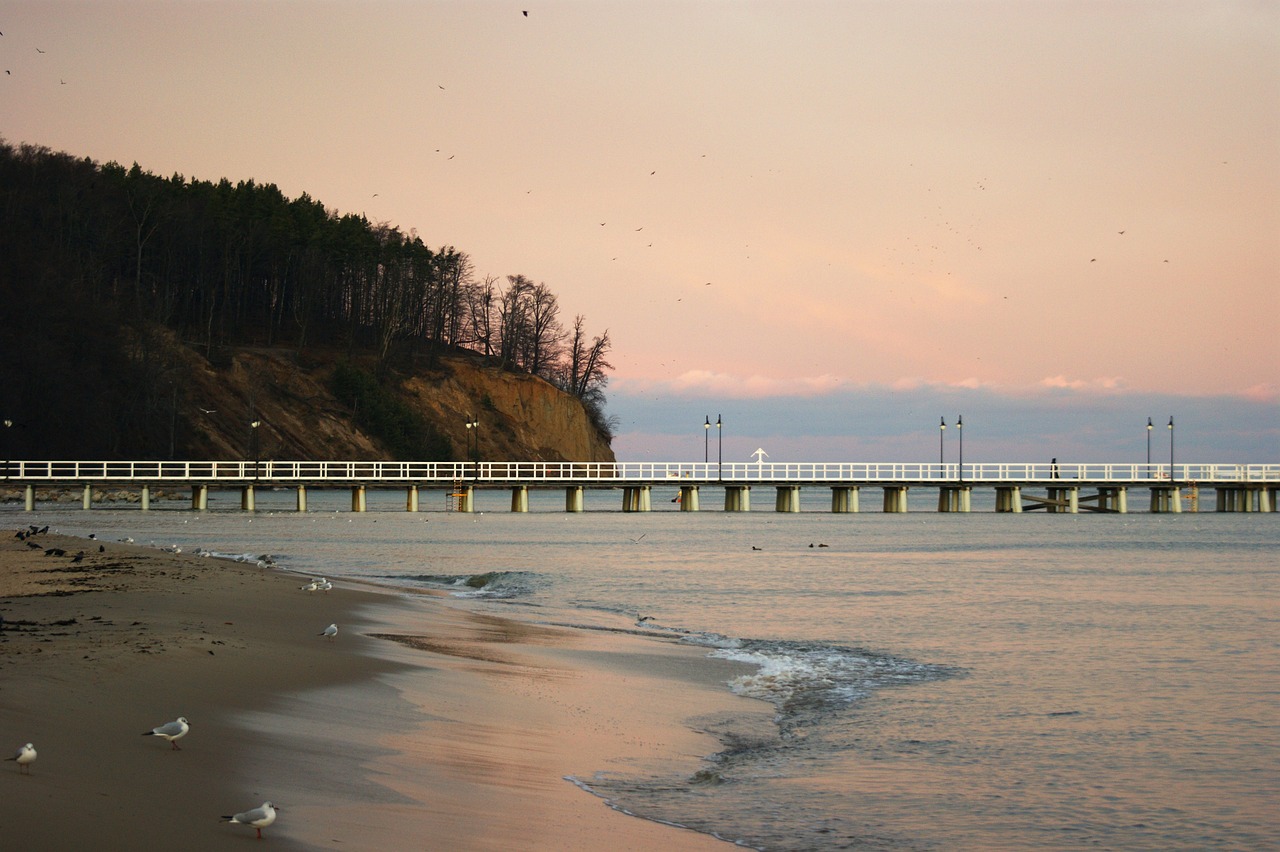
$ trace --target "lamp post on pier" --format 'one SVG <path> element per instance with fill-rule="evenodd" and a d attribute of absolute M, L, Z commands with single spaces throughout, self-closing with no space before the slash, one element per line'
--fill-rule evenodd
<path fill-rule="evenodd" d="M 4 477 L 7 481 L 10 477 L 10 466 L 12 451 L 10 434 L 15 421 L 7 418 L 3 420 L 4 432 L 5 454 L 5 462 Z"/>
<path fill-rule="evenodd" d="M 963 479 L 963 420 L 962 415 L 958 415 L 956 424 L 958 436 L 959 444 L 958 471 L 958 478 L 962 483 Z"/>
<path fill-rule="evenodd" d="M 250 423 L 251 431 L 251 439 L 252 451 L 254 458 L 254 477 L 256 480 L 259 476 L 259 466 L 260 456 L 258 430 L 261 424 L 261 420 L 255 419 Z"/>
<path fill-rule="evenodd" d="M 478 431 L 479 423 L 477 418 L 473 415 L 469 415 L 465 425 L 467 432 L 467 451 L 468 457 L 473 466 L 473 477 L 478 477 Z M 474 450 L 473 447 L 473 435 L 474 437 Z"/>
<path fill-rule="evenodd" d="M 1174 469 L 1174 417 L 1170 415 L 1168 426 L 1170 441 L 1170 483 L 1173 484 L 1175 480 Z"/>
<path fill-rule="evenodd" d="M 1147 417 L 1147 479 L 1151 478 L 1151 431 L 1153 428 L 1151 421 L 1151 417 Z"/>
<path fill-rule="evenodd" d="M 718 452 L 717 475 L 718 480 L 722 478 L 722 462 L 723 458 L 722 445 L 722 426 L 721 415 L 718 414 L 716 424 L 718 439 Z"/>
<path fill-rule="evenodd" d="M 939 454 L 940 476 L 945 478 L 944 455 L 944 439 L 946 426 L 945 421 L 945 417 L 941 417 L 939 428 Z"/>
<path fill-rule="evenodd" d="M 704 464 L 709 463 L 709 432 L 710 426 L 709 415 L 706 415 L 704 425 Z"/>

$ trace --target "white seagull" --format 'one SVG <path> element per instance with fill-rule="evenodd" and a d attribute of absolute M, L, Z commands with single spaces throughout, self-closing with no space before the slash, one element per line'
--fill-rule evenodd
<path fill-rule="evenodd" d="M 20 772 L 30 773 L 29 765 L 36 760 L 37 753 L 32 743 L 27 743 L 17 750 L 13 757 L 4 759 L 7 761 L 16 761 L 19 767 Z"/>
<path fill-rule="evenodd" d="M 257 837 L 261 839 L 261 829 L 271 825 L 276 820 L 277 810 L 270 801 L 264 803 L 260 807 L 230 816 L 221 817 L 230 823 L 252 826 L 257 830 Z"/>
<path fill-rule="evenodd" d="M 338 630 L 336 623 L 330 625 L 319 635 L 327 638 L 331 640 L 336 637 Z"/>
<path fill-rule="evenodd" d="M 180 717 L 173 721 L 162 725 L 142 734 L 144 736 L 157 736 L 167 739 L 171 743 L 173 750 L 181 750 L 175 741 L 181 738 L 189 732 L 189 721 L 184 717 Z"/>

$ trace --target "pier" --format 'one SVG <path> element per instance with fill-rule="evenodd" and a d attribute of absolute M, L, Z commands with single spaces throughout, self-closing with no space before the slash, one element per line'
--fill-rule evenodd
<path fill-rule="evenodd" d="M 563 490 L 565 512 L 578 513 L 603 492 L 620 493 L 622 512 L 650 512 L 654 488 L 675 488 L 680 512 L 697 512 L 719 496 L 723 512 L 750 512 L 752 491 L 771 493 L 776 513 L 799 513 L 802 490 L 829 489 L 832 514 L 859 513 L 863 490 L 878 490 L 883 513 L 907 513 L 912 489 L 937 493 L 937 512 L 970 513 L 974 489 L 994 491 L 994 511 L 1001 513 L 1128 513 L 1133 492 L 1146 492 L 1148 512 L 1166 514 L 1198 509 L 1201 493 L 1213 492 L 1216 512 L 1276 513 L 1280 487 L 1280 464 L 1149 464 L 993 463 L 939 464 L 916 463 L 463 462 L 287 461 L 8 461 L 2 486 L 21 493 L 25 510 L 36 508 L 36 489 L 81 489 L 83 509 L 92 508 L 94 489 L 137 490 L 142 511 L 150 508 L 153 489 L 190 489 L 192 510 L 207 510 L 210 489 L 239 491 L 241 510 L 254 512 L 259 489 L 294 489 L 297 512 L 307 512 L 309 490 L 349 489 L 352 512 L 366 512 L 368 490 L 403 489 L 405 511 L 419 512 L 422 490 L 444 491 L 450 511 L 473 512 L 478 489 L 508 489 L 511 512 L 528 512 L 530 490 Z"/>

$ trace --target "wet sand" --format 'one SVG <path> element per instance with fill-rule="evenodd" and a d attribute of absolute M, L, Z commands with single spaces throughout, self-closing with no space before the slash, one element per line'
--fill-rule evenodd
<path fill-rule="evenodd" d="M 765 727 L 772 708 L 734 696 L 724 686 L 735 666 L 663 638 L 528 624 L 468 612 L 434 596 L 395 594 L 339 582 L 331 593 L 302 591 L 303 578 L 269 568 L 122 544 L 40 535 L 38 550 L 8 533 L 0 541 L 0 753 L 7 757 L 29 740 L 40 754 L 27 777 L 11 762 L 0 763 L 0 834 L 12 848 L 220 848 L 255 841 L 253 829 L 222 823 L 218 818 L 272 800 L 282 811 L 263 837 L 277 849 L 724 849 L 726 843 L 701 834 L 624 815 L 565 778 L 589 782 L 594 772 L 691 777 L 720 745 L 709 732 L 721 718 L 754 714 Z M 141 732 L 180 716 L 192 725 L 179 750 Z M 340 627 L 333 641 L 318 635 L 333 621 Z M 67 555 L 44 555 L 49 547 L 62 547 Z"/>

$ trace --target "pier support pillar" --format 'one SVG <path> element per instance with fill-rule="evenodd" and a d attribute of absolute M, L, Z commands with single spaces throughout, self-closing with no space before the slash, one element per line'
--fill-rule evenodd
<path fill-rule="evenodd" d="M 1276 498 L 1278 489 L 1271 487 L 1264 487 L 1259 490 L 1259 512 L 1276 512 Z"/>
<path fill-rule="evenodd" d="M 1100 487 L 1098 495 L 1098 508 L 1103 511 L 1118 513 L 1127 513 L 1127 487 Z"/>
<path fill-rule="evenodd" d="M 527 513 L 529 509 L 528 486 L 513 486 L 511 494 L 511 511 L 514 513 Z"/>
<path fill-rule="evenodd" d="M 27 484 L 24 489 L 24 509 L 29 512 L 34 511 L 35 501 L 35 490 L 33 484 Z"/>
<path fill-rule="evenodd" d="M 308 508 L 307 500 L 308 498 L 306 487 L 305 485 L 298 485 L 295 489 L 295 501 L 296 511 L 300 513 L 305 513 Z"/>
<path fill-rule="evenodd" d="M 417 485 L 410 485 L 406 487 L 406 512 L 415 513 L 419 512 L 419 490 Z"/>
<path fill-rule="evenodd" d="M 141 510 L 146 511 L 150 509 L 150 490 L 149 485 L 144 484 L 141 488 L 140 499 L 140 504 Z"/>
<path fill-rule="evenodd" d="M 1065 513 L 1078 514 L 1078 487 L 1053 487 L 1047 489 L 1047 497 L 1050 502 L 1046 504 L 1046 511 L 1050 513 Z"/>
<path fill-rule="evenodd" d="M 584 486 L 568 486 L 565 493 L 566 498 L 565 511 L 571 513 L 580 513 L 584 511 Z"/>
<path fill-rule="evenodd" d="M 1021 490 L 1019 486 L 996 486 L 996 513 L 1019 513 L 1023 511 L 1022 507 Z"/>
<path fill-rule="evenodd" d="M 776 491 L 775 508 L 777 512 L 784 513 L 798 513 L 800 510 L 800 486 L 777 486 Z"/>
<path fill-rule="evenodd" d="M 835 486 L 831 488 L 832 513 L 859 513 L 859 498 L 860 490 L 858 486 Z"/>
<path fill-rule="evenodd" d="M 725 512 L 750 512 L 750 486 L 726 486 L 724 508 Z"/>
<path fill-rule="evenodd" d="M 207 510 L 208 498 L 208 485 L 196 485 L 192 487 L 192 504 L 191 508 L 196 511 L 203 511 Z"/>
<path fill-rule="evenodd" d="M 908 486 L 883 486 L 883 512 L 888 513 L 906 513 L 908 509 Z"/>
<path fill-rule="evenodd" d="M 255 511 L 255 487 L 251 485 L 242 486 L 241 499 L 241 509 L 244 511 Z"/>
<path fill-rule="evenodd" d="M 1182 509 L 1180 486 L 1157 486 L 1151 488 L 1151 513 L 1181 513 Z"/>
<path fill-rule="evenodd" d="M 463 513 L 472 513 L 474 510 L 474 488 L 469 485 L 456 485 L 450 496 L 456 501 L 455 505 L 456 511 Z"/>
<path fill-rule="evenodd" d="M 687 512 L 696 512 L 700 510 L 699 501 L 699 487 L 691 485 L 682 485 L 680 491 L 680 511 Z"/>
<path fill-rule="evenodd" d="M 968 513 L 971 509 L 971 486 L 941 486 L 939 490 L 939 499 L 938 512 L 955 512 Z"/>
<path fill-rule="evenodd" d="M 651 510 L 651 486 L 624 486 L 623 491 L 623 512 L 647 512 Z"/>
<path fill-rule="evenodd" d="M 363 513 L 367 511 L 367 504 L 366 487 L 362 485 L 357 485 L 351 487 L 351 503 L 352 511 L 358 513 Z"/>
<path fill-rule="evenodd" d="M 83 489 L 82 502 L 82 508 L 86 510 L 91 509 L 92 503 L 92 485 L 86 484 Z"/>

